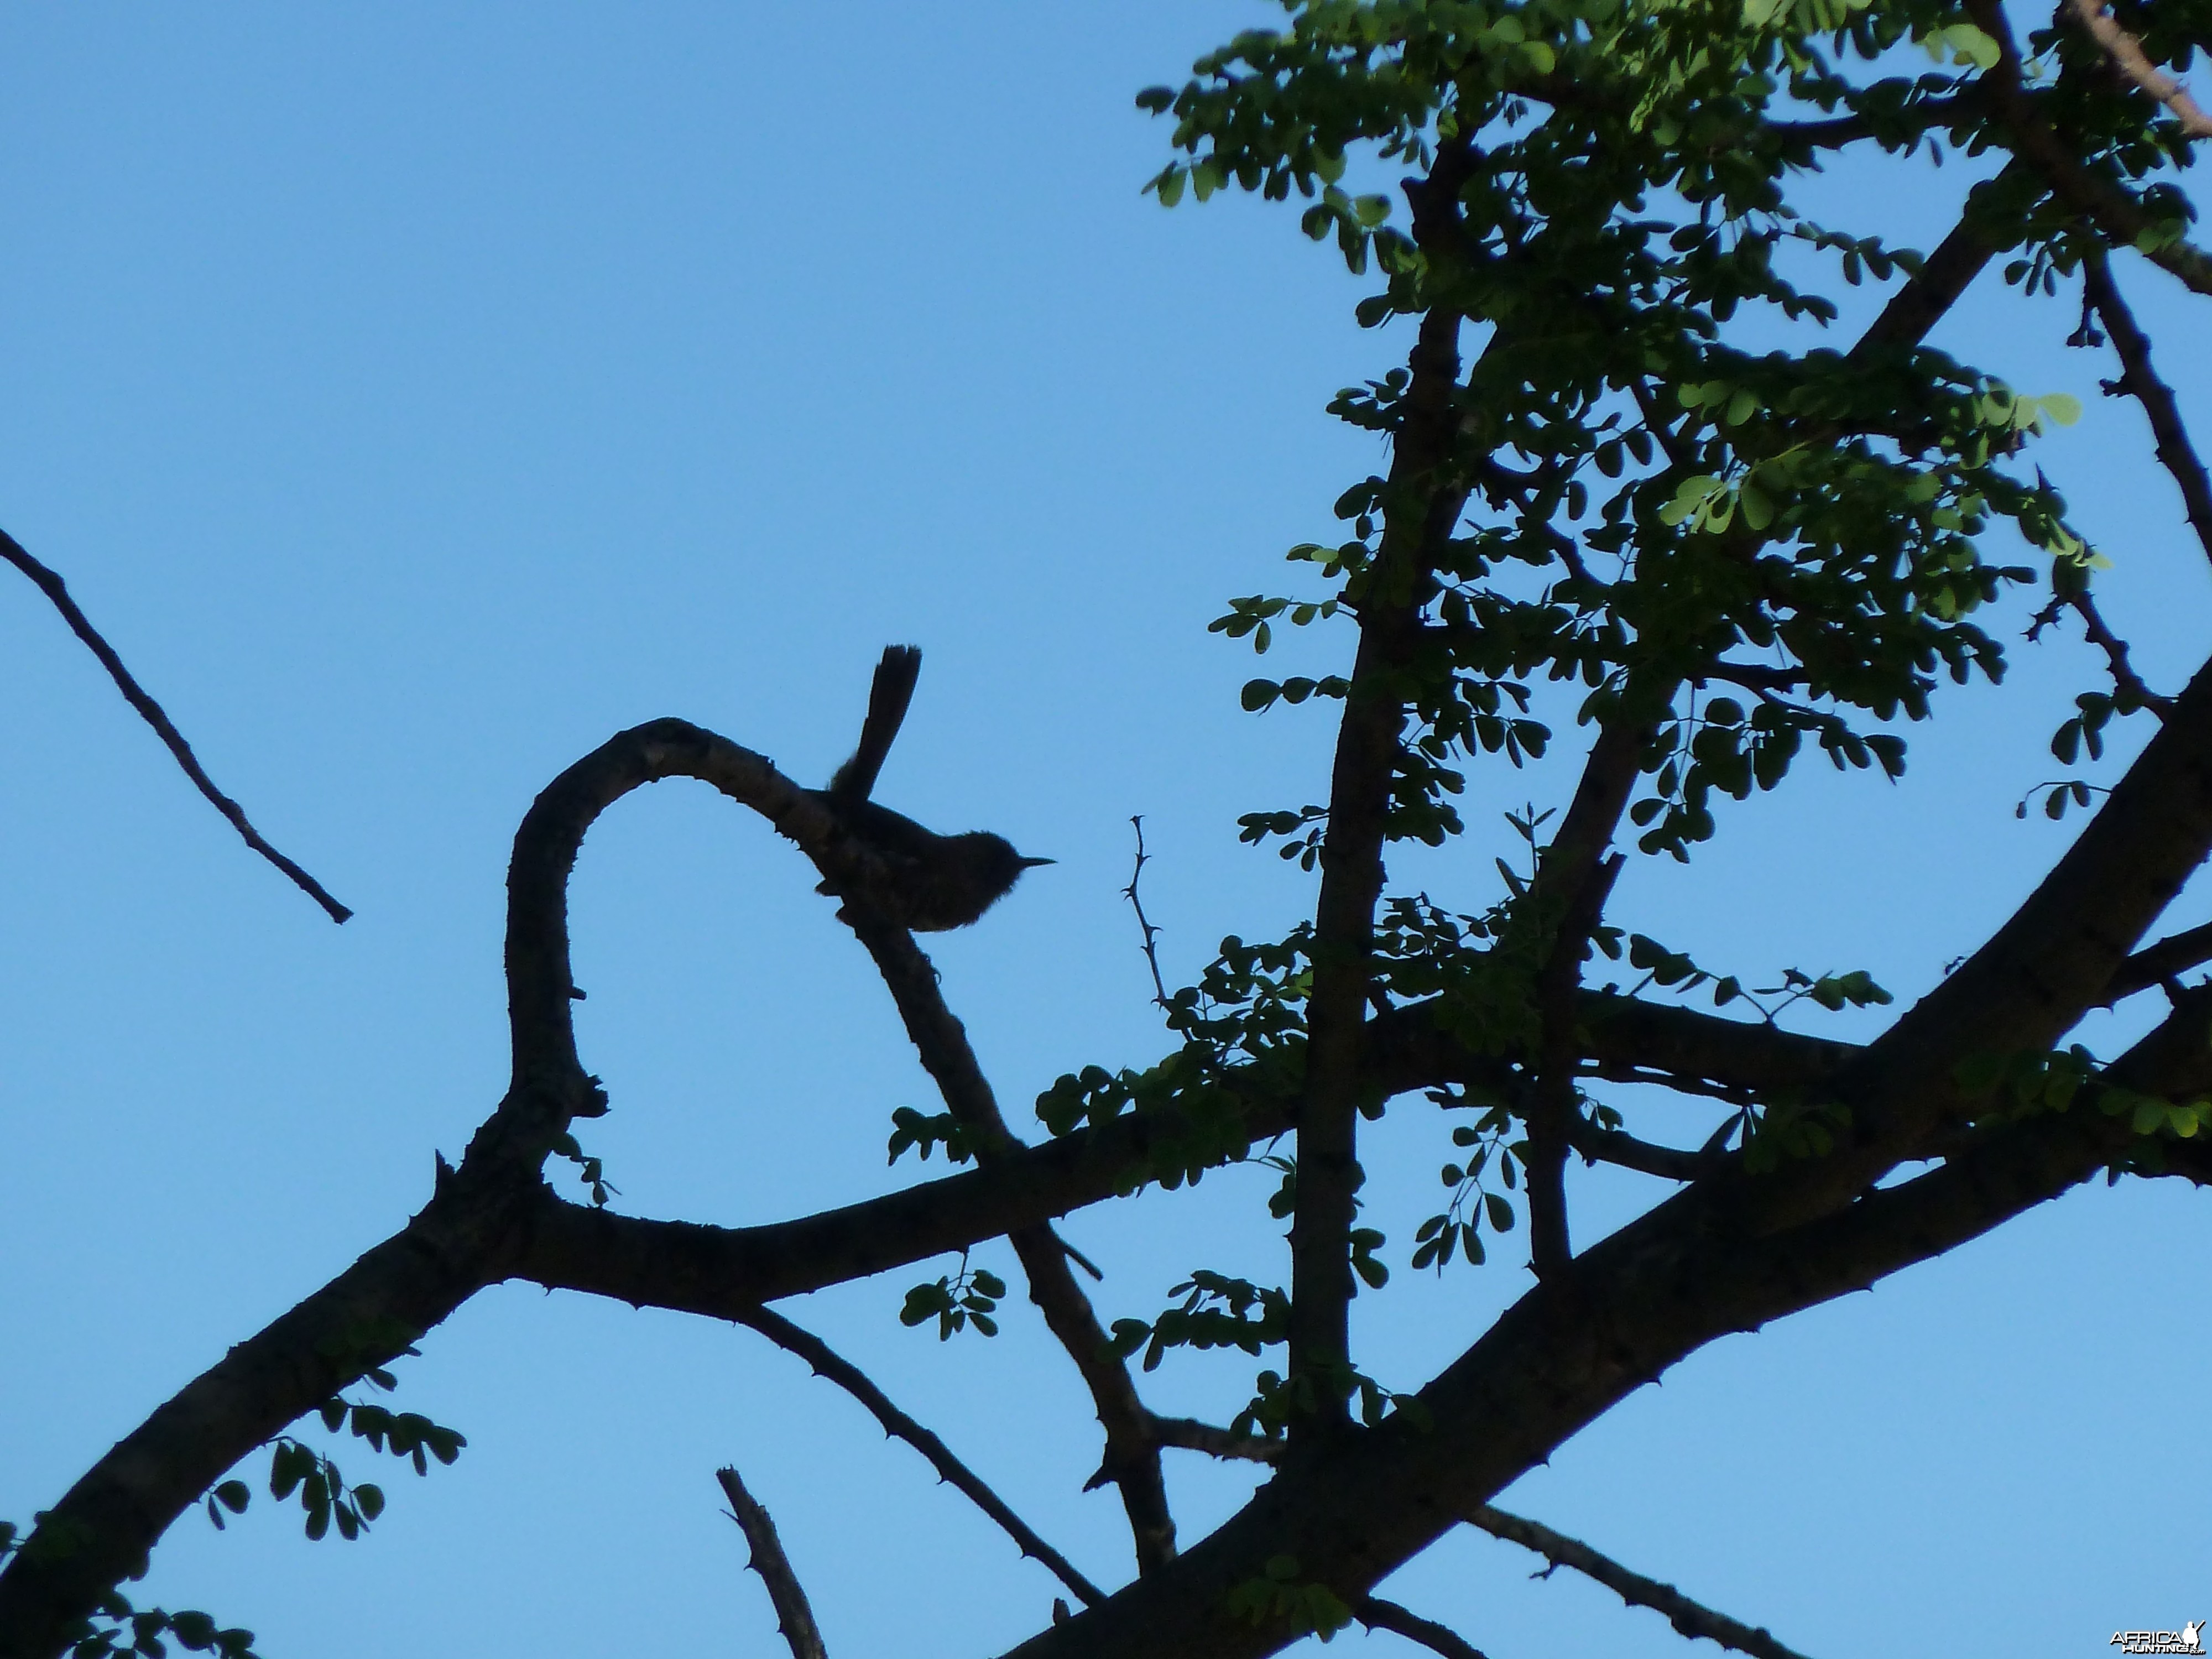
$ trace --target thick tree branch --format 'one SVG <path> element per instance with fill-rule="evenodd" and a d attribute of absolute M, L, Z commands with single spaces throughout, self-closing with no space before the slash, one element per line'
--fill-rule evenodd
<path fill-rule="evenodd" d="M 1804 1659 L 1802 1656 L 1774 1638 L 1765 1629 L 1749 1626 L 1693 1601 L 1672 1587 L 1637 1573 L 1588 1546 L 1535 1522 L 1503 1511 L 1486 1504 L 1471 1508 L 1465 1518 L 1475 1527 L 1544 1556 L 1553 1569 L 1567 1565 L 1617 1594 L 1627 1605 L 1650 1608 L 1664 1616 L 1679 1633 L 1692 1639 L 1703 1638 L 1757 1659 Z"/>
<path fill-rule="evenodd" d="M 1179 1111 L 1126 1115 L 1009 1156 L 1003 1162 L 794 1220 L 739 1228 L 626 1217 L 570 1203 L 545 1190 L 535 1197 L 513 1272 L 536 1283 L 732 1320 L 755 1305 L 912 1264 L 1114 1197 L 1164 1160 L 1184 1157 L 1193 1130 Z M 1802 1091 L 1823 1085 L 1862 1051 L 1855 1046 L 1609 994 L 1583 993 L 1579 1006 L 1599 1076 L 1619 1081 L 1709 1085 L 1747 1096 L 1771 1090 Z M 1492 1058 L 1470 1052 L 1437 1025 L 1435 1002 L 1400 1006 L 1370 1022 L 1366 1087 L 1384 1097 L 1453 1081 L 1511 1079 Z M 1260 1097 L 1248 1105 L 1248 1146 L 1280 1133 L 1291 1124 L 1291 1103 Z M 1224 1163 L 1243 1149 L 1221 1151 Z"/>
<path fill-rule="evenodd" d="M 1358 597 L 1360 635 L 1334 755 L 1313 945 L 1314 979 L 1307 1009 L 1306 1093 L 1298 1115 L 1298 1176 L 1291 1231 L 1292 1293 L 1288 1335 L 1289 1379 L 1315 1402 L 1292 1430 L 1300 1436 L 1343 1427 L 1350 1385 L 1348 1314 L 1353 1287 L 1349 1242 L 1358 1183 L 1357 1136 L 1375 913 L 1383 879 L 1382 851 L 1406 710 L 1401 672 L 1419 647 L 1421 606 L 1435 550 L 1448 539 L 1466 500 L 1467 484 L 1451 467 L 1458 441 L 1459 314 L 1440 305 L 1425 313 L 1412 355 L 1405 417 L 1395 437 L 1382 550 Z M 1464 146 L 1452 146 L 1413 193 L 1415 236 L 1431 242 L 1444 235 L 1459 214 L 1455 194 Z"/>
<path fill-rule="evenodd" d="M 875 1417 L 887 1434 L 903 1440 L 921 1452 L 944 1480 L 958 1490 L 1012 1538 L 1023 1553 L 1042 1563 L 1087 1605 L 1103 1601 L 1105 1595 L 1029 1526 L 994 1492 L 954 1455 L 937 1435 L 900 1410 L 864 1372 L 833 1351 L 823 1340 L 767 1308 L 758 1308 L 738 1318 L 778 1346 L 806 1361 L 817 1373 L 852 1395 Z"/>
<path fill-rule="evenodd" d="M 1583 962 L 1623 858 L 1606 855 L 1638 774 L 1649 726 L 1633 686 L 1601 726 L 1559 829 L 1539 861 L 1533 896 L 1551 933 L 1534 987 L 1540 1030 L 1528 1124 L 1527 1170 L 1532 1267 L 1540 1279 L 1560 1273 L 1572 1255 L 1563 1176 L 1578 1109 L 1575 1076 L 1577 1048 L 1574 1026 Z"/>
<path fill-rule="evenodd" d="M 216 787 L 182 734 L 157 702 L 142 689 L 117 653 L 68 593 L 63 577 L 33 556 L 4 531 L 0 531 L 0 555 L 41 590 L 79 640 L 92 652 L 132 708 L 149 726 L 200 793 L 233 825 L 246 843 L 321 906 L 335 922 L 343 923 L 353 913 L 331 896 L 313 876 L 266 841 L 252 824 L 239 805 Z"/>
<path fill-rule="evenodd" d="M 1971 190 L 1960 220 L 1891 299 L 1850 350 L 1850 356 L 1863 361 L 1888 349 L 1917 344 L 1959 300 L 1997 251 L 1990 236 L 1980 225 L 1979 204 L 2002 193 L 2032 171 L 2025 161 L 2014 158 L 1990 180 Z"/>
<path fill-rule="evenodd" d="M 194 1380 L 86 1472 L 0 1572 L 0 1659 L 48 1659 L 99 1595 L 142 1562 L 167 1527 L 238 1460 L 370 1369 L 390 1360 L 481 1288 L 518 1270 L 535 1220 L 561 1210 L 538 1175 L 544 1158 L 573 1118 L 605 1110 L 604 1097 L 577 1061 L 569 1017 L 570 971 L 566 924 L 566 883 L 582 836 L 601 810 L 641 783 L 678 774 L 701 777 L 765 814 L 782 832 L 800 841 L 826 875 L 871 876 L 868 851 L 851 842 L 818 799 L 789 783 L 761 757 L 683 721 L 662 720 L 621 734 L 565 771 L 536 801 L 518 830 L 510 872 L 507 957 L 515 1067 L 510 1090 L 474 1137 L 458 1171 L 442 1164 L 431 1201 L 402 1230 Z"/>
<path fill-rule="evenodd" d="M 780 1541 L 769 1513 L 749 1493 L 733 1466 L 717 1471 L 717 1479 L 732 1507 L 732 1517 L 740 1528 L 750 1547 L 749 1566 L 763 1579 L 778 1617 L 779 1632 L 784 1636 L 794 1659 L 826 1659 L 826 1650 L 806 1597 Z"/>
<path fill-rule="evenodd" d="M 1256 1626 L 1227 1610 L 1229 1591 L 1262 1575 L 1270 1559 L 1294 1557 L 1303 1577 L 1352 1603 L 1470 1510 L 1550 1455 L 1569 1436 L 1705 1343 L 1852 1291 L 1974 1237 L 2076 1184 L 2135 1146 L 2127 1121 L 2080 1106 L 1988 1130 L 1926 1175 L 1869 1194 L 1848 1209 L 1765 1239 L 1747 1236 L 1730 1220 L 1730 1206 L 1701 1182 L 1576 1257 L 1566 1284 L 1538 1285 L 1416 1396 L 1421 1408 L 1289 1461 L 1238 1515 L 1184 1553 L 1171 1569 L 1012 1650 L 1020 1659 L 1104 1659 L 1140 1650 L 1150 1659 L 1258 1659 L 1297 1637 L 1291 1620 Z M 2112 1081 L 2153 1094 L 2200 1079 L 2212 1067 L 2210 997 L 2184 1006 L 2112 1067 Z"/>
<path fill-rule="evenodd" d="M 1849 1201 L 1907 1155 L 1961 1105 L 1954 1079 L 1958 1065 L 1969 1059 L 2045 1050 L 2098 1003 L 2139 939 L 2212 850 L 2212 665 L 2206 665 L 2179 696 L 2166 720 L 2073 843 L 2028 898 L 1990 939 L 1840 1073 L 1832 1086 L 1852 1115 L 1848 1137 L 1832 1155 L 1785 1171 L 1763 1185 L 1753 1202 L 1762 1229 L 1780 1226 Z"/>
<path fill-rule="evenodd" d="M 2120 295 L 2104 252 L 2095 249 L 2084 255 L 2083 276 L 2086 291 L 2124 366 L 2118 386 L 2142 404 L 2153 431 L 2157 458 L 2179 488 L 2188 520 L 2209 559 L 2212 557 L 2212 481 L 2190 439 L 2172 391 L 2156 374 L 2150 362 L 2150 343 Z"/>
<path fill-rule="evenodd" d="M 514 1231 L 512 1187 L 466 1168 L 445 1174 L 430 1203 L 403 1229 L 271 1324 L 237 1345 L 106 1454 L 55 1504 L 0 1575 L 0 1659 L 50 1659 L 100 1594 L 137 1568 L 175 1517 L 202 1498 L 235 1462 L 374 1367 L 390 1362 L 481 1287 L 503 1276 Z"/>

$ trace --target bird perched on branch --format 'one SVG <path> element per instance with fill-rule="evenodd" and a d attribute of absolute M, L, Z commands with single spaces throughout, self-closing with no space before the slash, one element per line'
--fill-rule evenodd
<path fill-rule="evenodd" d="M 1024 871 L 1054 860 L 1022 855 L 1002 836 L 981 830 L 943 836 L 870 799 L 882 766 L 902 723 L 918 678 L 921 652 L 915 646 L 887 646 L 875 672 L 866 719 L 856 751 L 836 772 L 823 794 L 849 832 L 878 856 L 884 868 L 884 879 L 859 896 L 886 919 L 916 932 L 945 931 L 971 924 L 1011 889 Z M 837 891 L 826 881 L 820 890 Z"/>

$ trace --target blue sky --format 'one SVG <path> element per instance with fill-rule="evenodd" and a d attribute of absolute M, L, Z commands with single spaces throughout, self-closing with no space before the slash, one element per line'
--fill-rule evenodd
<path fill-rule="evenodd" d="M 1329 502 L 1380 456 L 1322 406 L 1395 349 L 1351 324 L 1358 287 L 1279 210 L 1235 200 L 1166 214 L 1139 193 L 1166 140 L 1130 100 L 1261 13 L 1228 4 L 802 9 L 734 4 L 146 8 L 92 1 L 0 14 L 0 524 L 54 565 L 267 833 L 360 912 L 340 930 L 234 842 L 27 585 L 0 589 L 0 1516 L 25 1521 L 179 1383 L 403 1222 L 504 1084 L 500 902 L 507 837 L 536 789 L 616 728 L 669 713 L 714 726 L 814 781 L 848 748 L 884 642 L 926 647 L 921 691 L 881 793 L 937 827 L 988 826 L 1056 859 L 977 928 L 931 946 L 1012 1119 L 1061 1070 L 1141 1061 L 1161 1046 L 1127 907 L 1130 814 L 1147 815 L 1146 897 L 1172 975 L 1192 975 L 1223 933 L 1279 930 L 1310 897 L 1306 877 L 1235 842 L 1237 813 L 1316 797 L 1330 732 L 1315 713 L 1239 714 L 1249 657 L 1204 630 L 1228 597 L 1280 586 L 1280 550 L 1330 532 Z M 2087 1190 L 1876 1291 L 1703 1352 L 1580 1437 L 1506 1499 L 1816 1654 L 2100 1650 L 2112 1629 L 2203 1617 L 2203 1198 L 2145 1184 Z M 399 1404 L 464 1429 L 470 1449 L 423 1481 L 340 1450 L 393 1504 L 365 1542 L 309 1546 L 266 1498 L 222 1536 L 188 1516 L 159 1553 L 149 1594 L 259 1631 L 264 1655 L 781 1650 L 711 1471 L 733 1459 L 775 1516 L 839 1655 L 994 1652 L 1043 1621 L 1056 1587 L 842 1396 L 749 1333 L 509 1286 L 479 1297 L 404 1366 Z M 586 1135 L 634 1212 L 738 1224 L 878 1191 L 890 1109 L 930 1103 L 885 998 L 790 848 L 701 788 L 666 784 L 625 803 L 592 834 L 574 888 L 582 1043 L 617 1108 Z M 2008 910 L 2070 830 L 2012 816 L 2093 658 L 2063 644 L 2023 661 L 2005 692 L 1948 698 L 1900 786 L 1822 775 L 1738 812 L 1688 869 L 1638 867 L 1620 892 L 1631 923 L 1746 973 L 1860 967 L 1909 996 Z M 1118 1577 L 1127 1548 L 1113 1498 L 1078 1495 L 1097 1448 L 1073 1371 L 1018 1306 L 1001 1339 L 939 1343 L 895 1322 L 905 1286 L 933 1267 L 786 1308 L 860 1360 L 1096 1577 Z M 2107 609 L 2169 689 L 2202 657 L 2209 582 L 2131 409 L 2095 397 L 2103 361 L 2054 349 L 2072 319 L 1998 295 L 1939 341 L 2035 392 L 2075 391 L 2090 410 L 2043 456 L 2116 566 Z M 1678 1652 L 1664 1624 L 1485 1537 L 1449 1538 L 1391 1591 L 1493 1654 Z M 1374 1132 L 1370 1194 L 1399 1275 L 1359 1316 L 1388 1381 L 1414 1386 L 1526 1284 L 1513 1261 L 1435 1280 L 1402 1267 L 1445 1137 L 1418 1100 Z M 1254 1171 L 1068 1224 L 1109 1272 L 1102 1313 L 1148 1316 L 1188 1267 L 1284 1273 Z M 1835 211 L 1931 242 L 1966 173 L 1831 179 Z M 1419 877 L 1477 903 L 1495 814 L 1570 781 L 1494 774 L 1474 781 L 1480 841 Z M 1239 1379 L 1171 1363 L 1152 1383 L 1160 1408 L 1227 1414 Z M 1176 1465 L 1185 1537 L 1234 1507 L 1248 1480 Z M 1651 1196 L 1626 1179 L 1584 1182 L 1583 1232 Z M 2160 361 L 2204 422 L 2187 337 L 2169 328 Z M 2179 315 L 2162 276 L 2123 270 L 2145 319 Z M 1292 653 L 1335 667 L 1342 635 Z"/>

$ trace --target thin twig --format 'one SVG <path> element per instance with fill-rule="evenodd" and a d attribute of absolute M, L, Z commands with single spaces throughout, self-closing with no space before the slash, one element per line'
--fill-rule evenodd
<path fill-rule="evenodd" d="M 2124 367 L 2118 387 L 2136 398 L 2145 410 L 2154 434 L 2157 457 L 2179 487 L 2188 519 L 2209 558 L 2212 556 L 2212 483 L 2187 434 L 2174 394 L 2156 375 L 2150 362 L 2150 343 L 2123 299 L 2100 249 L 2086 253 L 2083 262 L 2084 290 L 2100 318 Z"/>
<path fill-rule="evenodd" d="M 1138 891 L 1142 868 L 1148 860 L 1142 832 L 1142 814 L 1130 817 L 1135 832 L 1136 853 L 1131 883 L 1122 891 L 1133 908 L 1142 932 L 1142 946 L 1156 988 L 1155 1004 L 1164 1012 L 1172 1007 L 1164 987 L 1156 949 L 1156 940 L 1160 930 L 1147 920 Z"/>
<path fill-rule="evenodd" d="M 902 1412 L 859 1368 L 834 1352 L 823 1340 L 763 1306 L 737 1316 L 738 1320 L 806 1362 L 820 1375 L 847 1391 L 874 1415 L 887 1434 L 903 1440 L 921 1452 L 945 1481 L 961 1492 L 1014 1540 L 1022 1553 L 1045 1565 L 1086 1604 L 1097 1605 L 1107 1596 L 1031 1528 L 929 1430 Z"/>
<path fill-rule="evenodd" d="M 1354 1618 L 1370 1629 L 1384 1629 L 1427 1648 L 1447 1659 L 1486 1659 L 1483 1653 L 1447 1626 L 1420 1616 L 1401 1605 L 1376 1596 L 1363 1597 L 1352 1608 Z"/>
<path fill-rule="evenodd" d="M 1467 1512 L 1465 1518 L 1480 1529 L 1544 1556 L 1550 1564 L 1540 1577 L 1565 1565 L 1616 1593 L 1627 1605 L 1646 1607 L 1664 1615 L 1679 1632 L 1690 1638 L 1704 1638 L 1758 1659 L 1804 1659 L 1763 1629 L 1752 1627 L 1696 1602 L 1673 1588 L 1635 1572 L 1588 1546 L 1538 1522 L 1484 1504 Z"/>
<path fill-rule="evenodd" d="M 826 1650 L 806 1598 L 786 1555 L 768 1511 L 749 1493 L 733 1466 L 718 1470 L 717 1478 L 732 1506 L 732 1514 L 748 1541 L 750 1555 L 749 1565 L 765 1582 L 779 1620 L 779 1627 L 795 1659 L 826 1659 Z"/>
<path fill-rule="evenodd" d="M 62 576 L 31 555 L 7 532 L 0 530 L 0 556 L 21 571 L 44 592 L 75 634 L 101 664 L 131 706 L 151 727 L 199 792 L 229 821 L 248 846 L 272 864 L 321 906 L 335 922 L 343 923 L 353 914 L 303 868 L 273 847 L 254 829 L 237 803 L 219 790 L 201 765 L 187 741 L 157 702 L 140 687 L 116 653 L 69 594 Z"/>
<path fill-rule="evenodd" d="M 2068 0 L 2073 11 L 2116 65 L 2134 82 L 2172 112 L 2185 133 L 2193 138 L 2212 137 L 2212 117 L 2196 103 L 2181 82 L 2165 73 L 2151 62 L 2136 37 L 2124 28 L 2099 0 Z"/>

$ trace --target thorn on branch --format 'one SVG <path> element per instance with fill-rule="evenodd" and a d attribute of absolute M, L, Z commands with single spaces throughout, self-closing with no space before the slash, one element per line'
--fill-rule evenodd
<path fill-rule="evenodd" d="M 731 1504 L 732 1516 L 747 1539 L 750 1558 L 748 1565 L 764 1580 L 779 1620 L 779 1629 L 795 1659 L 826 1659 L 826 1650 L 805 1594 L 783 1550 L 769 1512 L 748 1492 L 733 1466 L 718 1470 L 716 1477 Z"/>
<path fill-rule="evenodd" d="M 0 532 L 0 556 L 15 567 L 44 592 L 70 629 L 102 665 L 130 705 L 153 730 L 197 789 L 229 822 L 250 848 L 278 869 L 319 904 L 335 922 L 343 923 L 353 914 L 303 868 L 273 847 L 253 827 L 238 804 L 216 788 L 188 743 L 159 704 L 137 684 L 119 657 L 69 594 L 62 576 L 31 555 L 6 532 Z"/>

